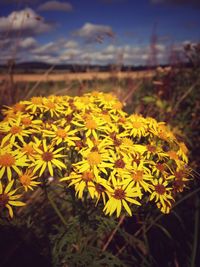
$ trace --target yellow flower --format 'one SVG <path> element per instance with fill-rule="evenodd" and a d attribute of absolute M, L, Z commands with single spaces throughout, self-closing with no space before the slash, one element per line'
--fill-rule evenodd
<path fill-rule="evenodd" d="M 142 196 L 142 195 L 139 189 L 134 186 L 133 187 L 133 183 L 128 184 L 124 184 L 116 180 L 112 180 L 113 184 L 113 187 L 107 185 L 106 188 L 108 195 L 109 199 L 106 204 L 103 210 L 105 214 L 109 214 L 110 216 L 115 212 L 117 213 L 117 217 L 119 217 L 121 213 L 122 207 L 124 207 L 127 212 L 130 216 L 132 216 L 132 212 L 128 204 L 129 203 L 131 203 L 136 205 L 140 205 L 142 204 L 135 199 Z"/>
<path fill-rule="evenodd" d="M 0 210 L 6 208 L 8 209 L 10 217 L 13 218 L 13 211 L 12 206 L 23 206 L 26 204 L 22 202 L 17 200 L 18 199 L 21 197 L 21 194 L 14 195 L 18 189 L 18 188 L 11 191 L 12 185 L 13 187 L 14 180 L 11 180 L 3 190 L 2 182 L 0 180 Z"/>
<path fill-rule="evenodd" d="M 90 137 L 92 136 L 96 139 L 98 139 L 98 135 L 102 132 L 106 132 L 109 131 L 109 127 L 106 123 L 105 121 L 104 121 L 100 118 L 96 116 L 88 115 L 82 116 L 78 114 L 77 114 L 72 122 L 76 127 L 77 125 L 77 129 L 81 131 L 84 131 L 86 137 Z"/>
<path fill-rule="evenodd" d="M 24 172 L 26 173 L 21 173 L 18 178 L 20 181 L 26 192 L 27 191 L 29 190 L 27 189 L 33 190 L 33 186 L 34 187 L 41 183 L 39 182 L 34 181 L 34 180 L 39 177 L 33 175 L 32 169 L 28 169 Z"/>
<path fill-rule="evenodd" d="M 24 138 L 29 136 L 30 133 L 31 135 L 31 131 L 26 129 L 25 128 L 23 125 L 21 125 L 20 117 L 17 118 L 19 119 L 13 120 L 15 119 L 11 119 L 7 122 L 1 123 L 0 126 L 0 131 L 6 134 L 2 141 L 2 145 L 3 145 L 9 142 L 9 143 L 14 144 L 15 140 L 19 140 L 22 142 L 24 142 Z"/>
<path fill-rule="evenodd" d="M 49 145 L 46 144 L 46 140 L 45 138 L 42 142 L 35 138 L 36 146 L 35 144 L 34 148 L 37 153 L 37 155 L 35 155 L 35 160 L 32 164 L 31 167 L 33 167 L 33 173 L 35 173 L 40 169 L 39 175 L 40 177 L 47 168 L 49 172 L 52 177 L 54 174 L 53 168 L 57 168 L 61 170 L 62 169 L 66 168 L 66 165 L 61 161 L 57 159 L 65 157 L 65 156 L 58 153 L 64 149 L 64 147 L 59 148 L 55 150 L 53 146 Z"/>
<path fill-rule="evenodd" d="M 135 114 L 136 115 L 131 115 L 127 120 L 127 121 L 124 126 L 126 130 L 127 135 L 129 135 L 135 137 L 141 138 L 143 135 L 143 137 L 147 135 L 148 133 L 147 128 L 148 130 L 148 126 L 146 120 L 142 116 Z"/>
<path fill-rule="evenodd" d="M 177 151 L 177 155 L 186 163 L 188 163 L 188 159 L 187 155 L 188 153 L 188 149 L 184 143 L 182 142 L 180 142 L 179 145 L 179 150 Z"/>
<path fill-rule="evenodd" d="M 24 104 L 26 104 L 26 110 L 29 111 L 30 109 L 30 113 L 35 114 L 37 112 L 43 112 L 44 108 L 43 103 L 43 97 L 32 97 L 30 101 L 23 101 Z"/>
<path fill-rule="evenodd" d="M 54 97 L 50 97 L 52 98 L 43 98 L 43 102 L 44 112 L 50 114 L 51 117 L 55 117 L 53 116 L 59 117 L 60 114 L 64 114 L 64 107 L 60 104 L 56 102 L 56 98 Z"/>
<path fill-rule="evenodd" d="M 149 164 L 143 161 L 139 161 L 141 162 L 137 165 L 135 161 L 133 164 L 132 169 L 128 175 L 126 180 L 123 182 L 128 183 L 133 182 L 133 185 L 137 187 L 138 188 L 143 188 L 145 192 L 146 191 L 151 192 L 152 182 L 153 177 L 149 168 L 145 166 L 145 164 Z"/>
<path fill-rule="evenodd" d="M 100 144 L 96 146 L 91 144 L 91 148 L 89 144 L 89 149 L 83 150 L 79 152 L 83 157 L 83 159 L 73 165 L 76 170 L 81 173 L 85 171 L 92 170 L 97 178 L 98 175 L 100 171 L 107 175 L 107 168 L 112 169 L 113 169 L 113 161 L 109 153 L 108 154 L 108 149 L 105 148 L 106 143 L 102 142 Z M 90 142 L 88 138 L 88 141 L 90 144 L 91 140 Z"/>
<path fill-rule="evenodd" d="M 70 177 L 65 177 L 59 180 L 62 181 L 71 181 L 69 185 L 70 186 L 75 185 L 75 191 L 78 198 L 82 198 L 83 196 L 84 189 L 87 188 L 90 194 L 90 196 L 94 196 L 94 193 L 91 191 L 94 191 L 95 186 L 94 181 L 95 181 L 95 177 L 92 171 L 86 171 L 82 173 L 77 173 L 73 172 L 68 176 Z"/>
<path fill-rule="evenodd" d="M 159 205 L 157 205 L 160 210 L 164 213 L 168 213 L 174 200 L 171 193 L 172 193 L 172 188 L 170 187 L 168 187 L 168 182 L 163 180 L 163 178 L 158 178 L 160 179 L 155 179 L 152 181 L 153 187 L 153 191 L 150 196 L 150 201 L 155 200 L 155 202 Z"/>
<path fill-rule="evenodd" d="M 7 147 L 0 148 L 0 178 L 2 178 L 6 170 L 8 179 L 10 182 L 12 175 L 12 171 L 10 170 L 14 170 L 16 173 L 20 174 L 21 171 L 19 167 L 23 167 L 28 166 L 27 159 L 26 155 L 25 155 L 18 150 L 17 149 L 13 150 L 12 149 L 10 146 L 5 146 Z"/>
<path fill-rule="evenodd" d="M 52 124 L 51 126 L 51 130 L 43 130 L 44 134 L 44 137 L 48 137 L 52 138 L 52 142 L 58 145 L 61 143 L 66 143 L 70 146 L 75 146 L 75 141 L 80 140 L 80 138 L 76 136 L 77 130 L 70 130 L 70 125 L 67 125 L 67 126 L 63 128 L 55 125 L 56 124 Z"/>

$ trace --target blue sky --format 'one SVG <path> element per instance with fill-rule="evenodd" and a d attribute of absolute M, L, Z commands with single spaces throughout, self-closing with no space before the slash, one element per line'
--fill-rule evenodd
<path fill-rule="evenodd" d="M 153 64 L 151 53 L 156 54 L 156 63 L 160 64 L 164 63 L 168 63 L 170 55 L 174 50 L 178 55 L 182 55 L 183 45 L 189 42 L 195 43 L 200 41 L 200 5 L 198 0 L 88 0 L 55 1 L 23 0 L 1 0 L 0 5 L 0 46 L 1 50 L 0 59 L 0 63 L 4 63 L 11 58 L 15 58 L 17 62 L 28 61 L 42 61 L 54 64 L 71 63 L 98 64 L 127 64 L 131 65 L 146 64 Z M 153 33 L 155 35 L 153 49 L 151 41 Z"/>

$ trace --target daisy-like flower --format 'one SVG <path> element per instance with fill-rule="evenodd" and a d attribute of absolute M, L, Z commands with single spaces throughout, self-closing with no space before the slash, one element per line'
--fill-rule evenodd
<path fill-rule="evenodd" d="M 156 157 L 157 159 L 157 157 L 161 160 L 162 158 L 167 157 L 167 153 L 165 153 L 160 145 L 161 144 L 157 144 L 153 142 L 150 142 L 150 144 L 147 144 L 146 147 L 146 151 L 145 155 L 146 159 L 154 159 Z"/>
<path fill-rule="evenodd" d="M 114 151 L 112 150 L 110 150 L 111 157 L 112 159 L 113 164 L 114 162 L 114 167 L 112 171 L 111 172 L 110 178 L 111 178 L 117 174 L 118 174 L 122 177 L 123 177 L 130 171 L 132 167 L 131 166 L 131 158 L 127 155 L 122 156 Z"/>
<path fill-rule="evenodd" d="M 68 144 L 68 146 L 75 146 L 75 141 L 80 140 L 80 138 L 76 136 L 77 130 L 72 130 L 70 129 L 70 125 L 68 125 L 64 127 L 57 126 L 54 124 L 51 125 L 51 130 L 43 130 L 44 136 L 44 137 L 48 137 L 52 138 L 52 142 L 58 145 L 63 142 Z"/>
<path fill-rule="evenodd" d="M 188 149 L 184 143 L 182 142 L 180 142 L 179 145 L 179 150 L 177 151 L 177 155 L 186 163 L 188 163 L 188 159 L 187 155 L 188 153 Z"/>
<path fill-rule="evenodd" d="M 5 172 L 7 173 L 7 177 L 10 182 L 12 175 L 12 171 L 14 171 L 18 174 L 22 173 L 20 169 L 23 167 L 28 166 L 27 159 L 26 155 L 18 150 L 19 149 L 12 150 L 12 147 L 10 146 L 5 146 L 7 147 L 0 148 L 0 178 L 2 178 Z"/>
<path fill-rule="evenodd" d="M 128 175 L 124 182 L 128 183 L 133 182 L 133 185 L 137 187 L 137 188 L 141 188 L 145 191 L 151 192 L 152 182 L 153 177 L 149 168 L 144 165 L 149 163 L 148 162 L 140 161 L 140 162 L 137 166 L 136 162 L 133 162 L 132 170 L 131 171 Z"/>
<path fill-rule="evenodd" d="M 34 142 L 30 141 L 32 142 L 26 143 L 24 143 L 23 146 L 17 146 L 19 150 L 20 148 L 21 150 L 21 152 L 25 154 L 30 161 L 34 161 L 35 160 L 35 156 L 37 153 L 35 149 L 34 148 Z"/>
<path fill-rule="evenodd" d="M 14 180 L 11 180 L 4 189 L 1 180 L 0 183 L 0 210 L 2 210 L 5 208 L 7 208 L 9 212 L 10 217 L 13 218 L 13 211 L 12 206 L 23 206 L 26 204 L 18 200 L 21 196 L 21 194 L 15 194 L 18 189 L 11 190 L 13 186 L 14 182 Z"/>
<path fill-rule="evenodd" d="M 173 188 L 175 193 L 180 192 L 184 191 L 183 190 L 186 186 L 189 180 L 189 175 L 191 176 L 190 170 L 189 170 L 184 166 L 180 166 L 182 167 L 177 167 L 177 168 L 169 177 L 168 175 L 168 179 L 173 181 Z"/>
<path fill-rule="evenodd" d="M 135 115 L 131 115 L 127 120 L 124 126 L 126 130 L 128 136 L 129 135 L 135 137 L 141 138 L 142 136 L 146 136 L 148 133 L 147 128 L 148 130 L 148 126 L 145 119 L 141 116 L 136 114 Z"/>
<path fill-rule="evenodd" d="M 30 101 L 23 101 L 24 104 L 26 104 L 26 110 L 30 112 L 31 114 L 35 114 L 37 112 L 43 112 L 44 108 L 43 103 L 43 97 L 32 97 Z"/>
<path fill-rule="evenodd" d="M 33 173 L 36 173 L 40 168 L 39 176 L 43 176 L 42 175 L 47 168 L 49 172 L 52 177 L 54 174 L 54 168 L 62 169 L 66 168 L 66 165 L 61 161 L 58 159 L 66 156 L 63 155 L 58 153 L 60 152 L 65 148 L 63 147 L 59 148 L 55 150 L 54 146 L 50 145 L 47 145 L 46 140 L 45 138 L 43 141 L 41 141 L 35 138 L 36 146 L 35 144 L 34 148 L 37 153 L 37 155 L 35 155 L 35 160 L 31 165 L 32 168 L 33 166 Z"/>
<path fill-rule="evenodd" d="M 35 120 L 33 114 L 32 116 L 25 114 L 24 114 L 20 116 L 21 125 L 22 125 L 26 128 L 30 128 L 31 130 L 35 129 L 37 130 L 39 129 L 41 124 L 42 124 L 42 120 L 36 119 Z"/>
<path fill-rule="evenodd" d="M 98 111 L 99 110 L 97 106 L 94 103 L 94 97 L 88 94 L 89 95 L 85 95 L 80 97 L 75 97 L 74 100 L 74 104 L 77 109 L 78 110 L 79 110 L 84 113 L 88 111 L 86 110 L 91 110 L 91 108 L 94 112 L 94 110 Z"/>
<path fill-rule="evenodd" d="M 72 122 L 74 125 L 78 127 L 78 129 L 85 132 L 85 136 L 87 137 L 92 136 L 96 139 L 98 139 L 98 136 L 99 132 L 104 132 L 109 131 L 109 128 L 105 121 L 98 117 L 90 115 L 80 116 L 82 115 L 77 114 Z"/>
<path fill-rule="evenodd" d="M 108 195 L 109 198 L 103 210 L 105 214 L 109 214 L 111 216 L 115 211 L 117 215 L 117 217 L 119 217 L 123 206 L 127 212 L 130 216 L 132 216 L 132 212 L 128 204 L 129 203 L 131 203 L 135 205 L 141 205 L 141 203 L 135 199 L 137 198 L 141 198 L 142 195 L 140 189 L 133 186 L 133 183 L 127 184 L 125 184 L 116 180 L 112 179 L 113 186 L 106 185 L 106 191 Z"/>
<path fill-rule="evenodd" d="M 32 190 L 34 189 L 32 188 L 40 184 L 40 182 L 34 181 L 34 180 L 38 178 L 38 176 L 34 175 L 32 171 L 32 169 L 27 169 L 25 172 L 20 174 L 18 178 L 23 187 L 24 187 L 25 191 Z"/>
<path fill-rule="evenodd" d="M 5 109 L 2 110 L 3 114 L 5 115 L 7 119 L 9 118 L 13 118 L 13 115 L 15 115 L 15 118 L 17 114 L 20 114 L 24 112 L 26 107 L 24 103 L 22 102 L 24 101 L 19 101 L 21 102 L 17 103 L 11 107 L 5 106 Z"/>
<path fill-rule="evenodd" d="M 49 97 L 51 98 L 43 98 L 43 104 L 45 114 L 46 112 L 50 114 L 51 117 L 55 117 L 53 116 L 59 117 L 60 114 L 64 114 L 64 110 L 63 106 L 56 102 L 56 98 L 54 97 L 55 98 Z"/>
<path fill-rule="evenodd" d="M 75 164 L 73 164 L 74 169 L 81 173 L 85 171 L 92 170 L 97 178 L 100 172 L 102 172 L 107 175 L 107 168 L 112 169 L 113 169 L 113 164 L 111 156 L 103 148 L 101 149 L 97 147 L 92 148 L 94 149 L 89 149 L 83 152 L 83 159 Z"/>
<path fill-rule="evenodd" d="M 157 205 L 162 212 L 164 213 L 168 213 L 169 211 L 169 209 L 174 201 L 174 199 L 172 196 L 172 188 L 170 187 L 168 187 L 168 182 L 163 180 L 163 178 L 158 178 L 160 179 L 155 179 L 152 181 L 153 187 L 153 191 L 150 196 L 150 201 L 154 200 L 158 205 Z"/>
<path fill-rule="evenodd" d="M 59 180 L 62 181 L 71 181 L 69 185 L 70 186 L 75 185 L 75 191 L 78 198 L 82 198 L 83 197 L 83 193 L 85 189 L 85 188 L 89 191 L 90 195 L 90 196 L 94 196 L 94 193 L 93 193 L 95 186 L 94 182 L 95 178 L 94 173 L 90 171 L 86 171 L 82 173 L 77 173 L 73 172 L 68 176 L 70 177 L 65 177 Z"/>
<path fill-rule="evenodd" d="M 29 136 L 30 133 L 31 135 L 31 131 L 26 129 L 25 128 L 23 125 L 21 125 L 20 117 L 17 118 L 19 119 L 13 120 L 15 119 L 11 119 L 7 122 L 1 123 L 0 126 L 0 131 L 6 134 L 2 141 L 2 145 L 9 141 L 9 143 L 14 144 L 15 140 L 19 140 L 22 142 L 24 142 L 24 138 Z"/>

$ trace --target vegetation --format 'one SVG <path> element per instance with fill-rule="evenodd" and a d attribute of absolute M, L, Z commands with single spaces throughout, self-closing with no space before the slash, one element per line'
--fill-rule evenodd
<path fill-rule="evenodd" d="M 129 79 L 120 80 L 115 78 L 104 81 L 95 80 L 82 82 L 78 81 L 66 85 L 60 84 L 55 89 L 55 84 L 43 87 L 38 83 L 25 90 L 26 97 L 22 96 L 20 84 L 10 84 L 10 88 L 19 87 L 17 95 L 9 100 L 12 107 L 2 109 L 2 120 L 0 124 L 1 140 L 0 172 L 2 188 L 0 192 L 1 216 L 1 241 L 4 246 L 1 252 L 1 266 L 10 266 L 19 262 L 20 266 L 67 266 L 71 267 L 94 266 L 131 266 L 158 267 L 162 266 L 195 267 L 200 265 L 199 226 L 200 212 L 199 153 L 200 145 L 199 134 L 200 84 L 198 51 L 197 47 L 186 47 L 186 52 L 192 67 L 187 68 L 180 66 L 157 69 L 153 78 L 136 81 Z M 16 160 L 3 167 L 2 155 L 9 154 Z M 133 170 L 136 180 L 129 182 L 130 188 L 125 181 Z M 60 126 L 67 134 L 66 138 L 56 136 Z M 28 142 L 36 152 L 28 154 L 24 147 Z M 109 166 L 100 166 L 99 153 Z M 127 195 L 131 187 L 137 188 L 129 199 Z M 23 127 L 22 131 L 13 134 L 12 128 Z M 47 163 L 43 153 L 54 156 Z M 134 157 L 133 166 L 129 166 L 130 162 L 130 150 Z M 122 112 L 120 103 L 113 94 L 117 96 L 125 106 Z M 112 94 L 93 93 L 97 90 L 114 93 Z M 139 177 L 142 171 L 143 179 L 141 184 Z M 164 126 L 163 121 L 167 123 L 168 127 Z M 121 166 L 126 165 L 126 171 Z M 57 96 L 67 94 L 71 96 Z"/>

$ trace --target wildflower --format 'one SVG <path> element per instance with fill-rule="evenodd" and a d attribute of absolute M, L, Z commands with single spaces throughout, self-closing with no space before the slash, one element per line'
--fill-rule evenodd
<path fill-rule="evenodd" d="M 64 147 L 59 148 L 55 150 L 54 147 L 55 146 L 48 145 L 46 144 L 46 140 L 45 138 L 42 142 L 36 139 L 35 140 L 36 144 L 34 147 L 34 148 L 37 153 L 36 157 L 35 155 L 35 160 L 32 164 L 31 167 L 33 167 L 33 173 L 36 173 L 40 168 L 39 176 L 41 176 L 45 170 L 47 168 L 51 176 L 53 176 L 54 173 L 53 168 L 57 168 L 61 170 L 62 169 L 66 168 L 66 165 L 60 160 L 57 159 L 65 157 L 65 156 L 58 153 L 64 149 Z"/>
<path fill-rule="evenodd" d="M 153 191 L 150 196 L 150 201 L 154 199 L 156 203 L 159 203 L 158 207 L 160 208 L 162 212 L 167 213 L 168 213 L 169 209 L 171 206 L 171 204 L 174 200 L 171 193 L 172 192 L 172 188 L 170 187 L 168 187 L 168 182 L 163 180 L 163 178 L 161 178 L 157 179 L 159 180 L 155 179 L 152 181 L 153 187 Z"/>
<path fill-rule="evenodd" d="M 75 146 L 75 141 L 80 140 L 80 138 L 76 136 L 77 130 L 70 130 L 70 125 L 67 125 L 67 126 L 63 128 L 55 125 L 56 124 L 52 124 L 51 126 L 51 130 L 43 130 L 44 134 L 44 137 L 48 137 L 52 138 L 52 142 L 58 145 L 61 143 L 66 143 L 70 146 Z"/>
<path fill-rule="evenodd" d="M 5 172 L 7 173 L 7 177 L 10 182 L 12 175 L 12 170 L 19 174 L 20 174 L 21 170 L 19 169 L 28 165 L 28 164 L 26 155 L 25 155 L 17 149 L 14 150 L 13 151 L 11 146 L 7 146 L 0 149 L 0 178 L 2 178 Z"/>
<path fill-rule="evenodd" d="M 28 135 L 32 132 L 30 130 L 24 129 L 26 128 L 22 125 L 21 124 L 20 117 L 17 118 L 19 119 L 13 120 L 15 119 L 11 119 L 7 122 L 1 123 L 0 125 L 0 129 L 5 135 L 5 136 L 2 141 L 2 145 L 3 145 L 8 142 L 12 144 L 14 143 L 16 139 L 21 140 L 19 141 L 24 142 L 24 138 L 30 136 Z"/>
<path fill-rule="evenodd" d="M 10 217 L 13 218 L 13 211 L 12 206 L 23 206 L 26 204 L 18 200 L 21 196 L 21 194 L 18 194 L 14 195 L 18 189 L 11 190 L 12 186 L 13 188 L 14 180 L 10 180 L 10 181 L 6 186 L 4 190 L 1 180 L 0 183 L 0 208 L 2 209 L 7 208 L 9 212 Z"/>
<path fill-rule="evenodd" d="M 131 115 L 128 119 L 125 125 L 125 128 L 128 136 L 129 135 L 135 137 L 141 138 L 142 136 L 146 136 L 147 134 L 147 129 L 148 127 L 146 122 L 144 118 L 138 115 Z"/>
<path fill-rule="evenodd" d="M 70 177 L 65 177 L 60 180 L 61 181 L 71 181 L 69 185 L 70 186 L 75 185 L 75 191 L 78 198 L 82 198 L 83 196 L 84 189 L 87 188 L 91 196 L 93 196 L 94 195 L 92 191 L 94 190 L 95 186 L 94 182 L 95 178 L 94 173 L 90 171 L 86 171 L 82 173 L 77 173 L 73 172 L 68 176 Z"/>
<path fill-rule="evenodd" d="M 28 189 L 33 190 L 33 186 L 34 187 L 41 183 L 40 182 L 34 181 L 34 180 L 39 177 L 38 176 L 34 176 L 33 171 L 32 173 L 32 169 L 27 169 L 25 172 L 20 174 L 18 178 L 23 187 L 24 187 L 25 191 L 28 191 Z"/>
<path fill-rule="evenodd" d="M 106 189 L 107 189 L 109 199 L 108 200 L 103 210 L 105 214 L 109 214 L 111 216 L 116 211 L 117 215 L 118 218 L 121 212 L 123 206 L 127 212 L 130 216 L 132 216 L 132 212 L 128 204 L 129 202 L 138 206 L 142 204 L 136 200 L 136 198 L 141 197 L 141 193 L 139 189 L 133 186 L 133 183 L 127 184 L 129 185 L 121 183 L 116 180 L 112 180 L 113 184 L 113 186 L 111 186 L 107 185 Z"/>

